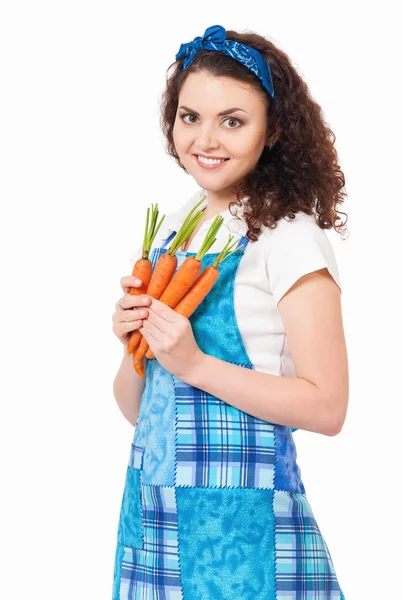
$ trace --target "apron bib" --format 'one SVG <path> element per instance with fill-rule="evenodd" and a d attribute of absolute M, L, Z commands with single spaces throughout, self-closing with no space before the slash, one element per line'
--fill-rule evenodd
<path fill-rule="evenodd" d="M 166 370 L 154 358 L 148 360 L 145 386 L 130 451 L 119 519 L 113 581 L 113 600 L 343 600 L 344 596 L 338 583 L 330 553 L 309 505 L 302 480 L 291 428 L 261 420 L 181 380 Z M 197 343 L 202 351 L 219 359 L 250 369 L 254 369 L 241 337 L 234 309 L 234 286 L 237 269 L 249 241 L 244 235 L 238 242 L 238 249 L 219 265 L 219 277 L 212 289 L 189 319 Z M 150 255 L 153 267 L 177 232 L 173 232 L 160 248 L 153 249 Z M 211 253 L 204 256 L 201 270 L 212 264 L 219 253 Z M 178 269 L 186 257 L 197 253 L 177 251 Z"/>

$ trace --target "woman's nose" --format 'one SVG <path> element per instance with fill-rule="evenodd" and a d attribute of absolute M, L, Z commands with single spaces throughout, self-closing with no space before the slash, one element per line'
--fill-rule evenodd
<path fill-rule="evenodd" d="M 198 142 L 201 147 L 211 148 L 215 148 L 219 146 L 219 139 L 218 132 L 211 126 L 205 126 L 205 125 L 199 129 L 198 136 Z"/>

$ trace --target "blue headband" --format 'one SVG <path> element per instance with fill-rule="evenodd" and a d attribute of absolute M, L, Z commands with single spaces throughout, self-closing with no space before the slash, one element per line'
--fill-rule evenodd
<path fill-rule="evenodd" d="M 176 61 L 185 57 L 182 70 L 183 71 L 190 65 L 199 51 L 206 50 L 219 51 L 233 58 L 248 68 L 261 80 L 264 87 L 269 93 L 273 100 L 277 100 L 274 92 L 271 73 L 268 63 L 261 53 L 257 50 L 241 43 L 226 39 L 226 32 L 225 28 L 219 25 L 215 25 L 206 29 L 203 37 L 198 36 L 188 43 L 181 44 L 179 51 L 176 55 Z"/>

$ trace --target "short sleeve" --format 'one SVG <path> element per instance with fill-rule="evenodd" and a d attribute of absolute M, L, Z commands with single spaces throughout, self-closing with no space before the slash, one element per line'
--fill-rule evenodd
<path fill-rule="evenodd" d="M 341 285 L 339 272 L 333 248 L 325 230 L 318 225 L 314 216 L 303 213 L 297 213 L 294 220 L 288 221 L 283 218 L 278 221 L 275 229 L 266 230 L 268 239 L 267 243 L 266 266 L 270 289 L 277 305 L 284 295 L 300 277 L 312 272 L 326 267 L 341 290 Z"/>

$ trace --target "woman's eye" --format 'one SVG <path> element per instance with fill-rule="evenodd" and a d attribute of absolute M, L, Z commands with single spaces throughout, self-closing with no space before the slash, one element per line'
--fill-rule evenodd
<path fill-rule="evenodd" d="M 191 122 L 185 121 L 186 116 L 187 117 L 192 117 L 197 118 L 196 115 L 192 114 L 182 114 L 180 117 L 185 123 L 190 124 L 194 123 L 194 121 L 189 121 Z M 239 119 L 231 117 L 229 117 L 224 120 L 225 121 L 229 121 L 236 122 L 241 126 L 243 123 Z M 231 128 L 234 129 L 238 127 L 233 127 L 231 126 L 227 128 Z"/>
<path fill-rule="evenodd" d="M 195 117 L 195 115 L 189 114 L 183 114 L 182 116 L 181 114 L 181 118 L 184 122 L 188 123 L 185 120 L 186 117 Z"/>
<path fill-rule="evenodd" d="M 231 118 L 226 119 L 226 121 L 229 121 L 236 122 L 241 125 L 242 124 L 241 121 L 235 118 L 229 117 Z M 231 128 L 237 128 L 235 127 L 228 127 Z"/>

